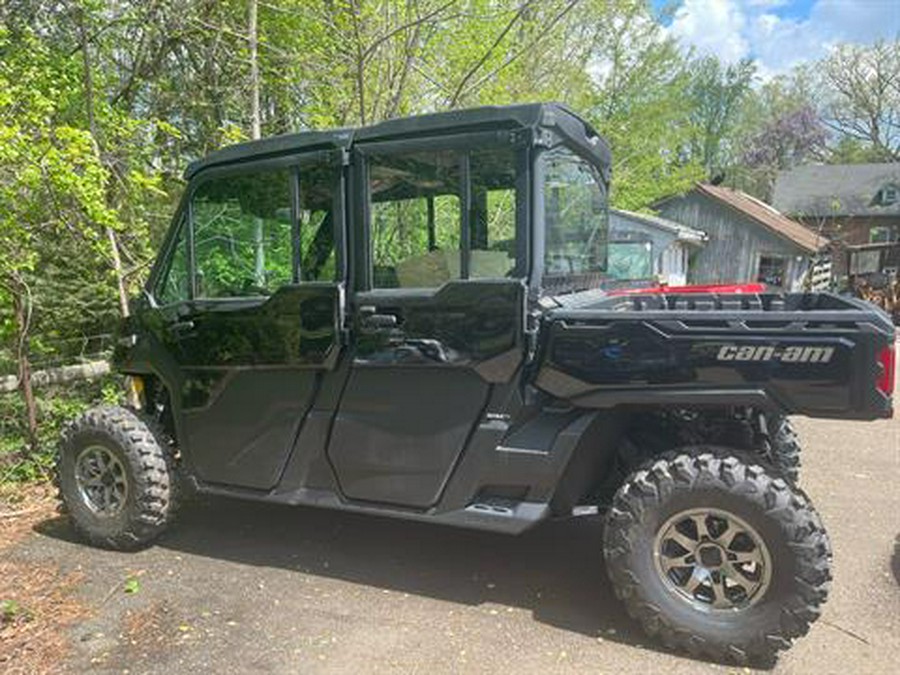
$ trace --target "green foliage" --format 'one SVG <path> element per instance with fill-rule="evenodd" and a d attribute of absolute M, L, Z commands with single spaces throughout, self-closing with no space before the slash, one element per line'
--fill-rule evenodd
<path fill-rule="evenodd" d="M 97 380 L 70 383 L 45 387 L 38 390 L 39 444 L 37 451 L 23 458 L 21 452 L 26 443 L 26 431 L 24 427 L 23 403 L 17 393 L 0 393 L 0 483 L 24 481 L 47 480 L 52 474 L 56 448 L 63 426 L 76 416 L 94 405 L 124 403 L 124 387 L 121 377 L 112 375 Z"/>
<path fill-rule="evenodd" d="M 30 621 L 32 618 L 32 612 L 28 608 L 24 607 L 14 600 L 5 600 L 0 600 L 0 627 L 20 621 Z"/>
<path fill-rule="evenodd" d="M 364 123 L 458 107 L 557 99 L 584 113 L 610 143 L 614 160 L 612 204 L 637 211 L 723 172 L 728 182 L 765 197 L 778 170 L 809 161 L 856 162 L 898 159 L 897 120 L 900 62 L 898 40 L 862 47 L 838 46 L 826 60 L 766 83 L 757 83 L 751 62 L 726 65 L 686 53 L 669 36 L 647 0 L 274 0 L 258 4 L 258 84 L 264 135 Z M 183 170 L 189 161 L 250 136 L 251 72 L 247 0 L 71 1 L 18 0 L 0 14 L 0 375 L 15 372 L 22 354 L 38 368 L 69 362 L 105 350 L 119 315 L 119 284 L 132 296 L 139 290 L 181 195 Z M 250 269 L 236 264 L 229 245 L 258 246 L 259 218 L 277 232 L 278 215 L 223 199 L 216 203 L 220 239 L 210 245 L 206 274 L 228 289 L 290 277 L 286 238 L 265 239 L 264 253 Z M 49 444 L 63 418 L 93 401 L 117 397 L 115 387 L 101 391 L 93 384 L 63 390 L 38 390 L 39 452 L 10 473 L 19 478 L 44 474 Z M 427 249 L 426 208 L 422 201 L 385 203 L 375 251 L 387 267 Z M 322 204 L 304 204 L 303 274 L 330 279 L 335 258 L 319 256 Z M 18 395 L 2 395 L 0 457 L 20 448 L 27 435 Z M 512 207 L 499 192 L 487 195 L 492 248 L 511 236 Z M 446 249 L 459 246 L 444 223 L 454 218 L 453 197 L 436 197 L 436 246 Z"/>
<path fill-rule="evenodd" d="M 751 88 L 756 68 L 752 61 L 745 59 L 733 65 L 724 65 L 713 57 L 706 57 L 691 64 L 692 74 L 689 87 L 689 113 L 692 124 L 691 143 L 691 153 L 703 167 L 709 179 L 727 165 L 732 155 L 741 150 L 730 146 L 742 106 L 751 94 Z"/>
<path fill-rule="evenodd" d="M 842 137 L 827 156 L 828 164 L 847 164 L 880 163 L 891 160 L 883 150 L 864 140 L 851 137 Z"/>
<path fill-rule="evenodd" d="M 645 209 L 660 198 L 686 190 L 704 176 L 703 164 L 687 151 L 695 128 L 690 124 L 691 102 L 688 95 L 691 77 L 687 61 L 671 38 L 666 37 L 643 2 L 626 1 L 615 3 L 597 3 L 594 8 L 599 18 L 588 37 L 592 48 L 589 60 L 597 69 L 590 95 L 589 116 L 612 146 L 614 167 L 611 200 L 614 206 L 629 209 Z"/>
<path fill-rule="evenodd" d="M 10 289 L 21 285 L 23 273 L 35 271 L 42 249 L 58 239 L 80 234 L 88 246 L 102 247 L 97 227 L 116 224 L 114 216 L 105 203 L 104 190 L 107 174 L 98 157 L 90 133 L 71 125 L 65 120 L 66 92 L 78 89 L 74 70 L 38 38 L 26 33 L 13 42 L 7 30 L 0 28 L 0 48 L 4 56 L 0 64 L 0 247 L 6 254 L 0 258 L 0 282 Z"/>
<path fill-rule="evenodd" d="M 140 580 L 135 576 L 131 576 L 126 579 L 123 588 L 123 593 L 131 595 L 137 594 L 140 590 Z"/>

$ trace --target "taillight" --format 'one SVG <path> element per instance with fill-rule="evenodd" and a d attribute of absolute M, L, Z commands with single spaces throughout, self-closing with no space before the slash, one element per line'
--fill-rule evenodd
<path fill-rule="evenodd" d="M 895 377 L 896 359 L 895 346 L 892 344 L 883 348 L 879 354 L 878 361 L 881 367 L 881 372 L 876 385 L 879 391 L 890 397 L 893 393 Z"/>

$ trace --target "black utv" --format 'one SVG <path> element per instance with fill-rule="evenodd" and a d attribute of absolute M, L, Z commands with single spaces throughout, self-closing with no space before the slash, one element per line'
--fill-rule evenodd
<path fill-rule="evenodd" d="M 173 518 L 180 491 L 334 508 L 516 534 L 547 519 L 591 512 L 605 514 L 605 567 L 628 612 L 669 646 L 735 662 L 769 660 L 817 619 L 830 582 L 830 540 L 797 479 L 799 448 L 786 414 L 865 420 L 892 416 L 894 328 L 883 312 L 863 302 L 826 293 L 604 293 L 611 151 L 590 125 L 564 106 L 543 104 L 483 108 L 388 121 L 371 127 L 280 136 L 225 148 L 188 167 L 187 189 L 143 293 L 122 328 L 114 359 L 117 370 L 130 376 L 142 400 L 138 409 L 97 408 L 69 425 L 58 454 L 61 493 L 75 527 L 92 544 L 119 549 L 137 548 L 157 538 Z"/>

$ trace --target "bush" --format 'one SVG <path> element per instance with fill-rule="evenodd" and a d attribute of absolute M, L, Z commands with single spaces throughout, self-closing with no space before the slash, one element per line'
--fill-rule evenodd
<path fill-rule="evenodd" d="M 35 390 L 38 413 L 38 448 L 30 453 L 27 448 L 24 404 L 18 392 L 0 394 L 0 483 L 50 480 L 57 444 L 63 425 L 88 408 L 101 403 L 120 404 L 124 403 L 124 385 L 122 376 L 112 374 L 96 380 L 75 382 L 42 387 Z"/>

